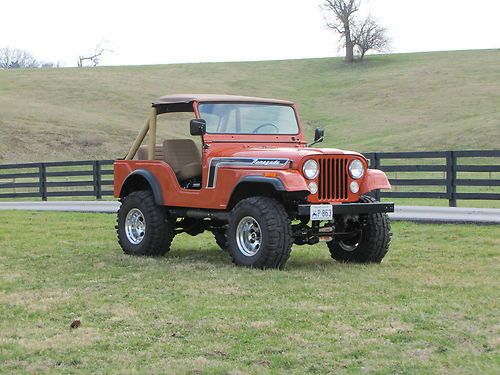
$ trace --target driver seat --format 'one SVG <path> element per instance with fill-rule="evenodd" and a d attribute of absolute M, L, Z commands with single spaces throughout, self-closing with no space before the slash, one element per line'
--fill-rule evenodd
<path fill-rule="evenodd" d="M 200 151 L 193 140 L 189 139 L 168 139 L 163 142 L 163 160 L 172 167 L 179 182 L 182 182 L 196 178 L 201 178 L 202 171 L 201 156 Z"/>

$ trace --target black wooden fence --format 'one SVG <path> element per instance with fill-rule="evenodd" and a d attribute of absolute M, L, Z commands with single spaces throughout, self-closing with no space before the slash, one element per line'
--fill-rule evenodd
<path fill-rule="evenodd" d="M 49 162 L 14 164 L 8 164 L 0 165 L 0 198 L 40 198 L 45 201 L 50 197 L 92 197 L 100 200 L 104 196 L 113 196 L 113 160 L 96 160 L 94 161 L 81 161 Z"/>
<path fill-rule="evenodd" d="M 370 161 L 370 167 L 382 170 L 390 175 L 390 182 L 393 187 L 393 191 L 376 191 L 374 195 L 378 198 L 410 198 L 447 199 L 450 207 L 456 207 L 458 200 L 500 200 L 500 164 L 499 160 L 500 150 L 482 150 L 480 151 L 447 151 L 425 152 L 390 152 L 370 153 L 364 154 Z M 441 187 L 440 191 L 430 191 L 416 188 L 423 187 Z M 404 174 L 413 174 L 412 178 L 398 177 L 397 173 Z M 399 187 L 412 187 L 413 191 L 406 189 L 406 191 L 397 191 Z M 464 191 L 457 191 L 465 187 Z M 441 173 L 441 177 L 435 177 Z"/>
<path fill-rule="evenodd" d="M 365 155 L 370 161 L 370 167 L 386 171 L 393 187 L 393 191 L 375 191 L 376 198 L 410 198 L 447 199 L 450 206 L 456 206 L 457 200 L 500 200 L 500 150 L 489 151 L 448 151 L 426 152 L 392 152 L 366 153 Z M 92 197 L 100 200 L 105 196 L 112 196 L 113 174 L 112 165 L 114 160 L 97 160 L 95 161 L 79 161 L 13 164 L 0 165 L 0 198 L 40 198 L 44 200 L 55 197 Z"/>

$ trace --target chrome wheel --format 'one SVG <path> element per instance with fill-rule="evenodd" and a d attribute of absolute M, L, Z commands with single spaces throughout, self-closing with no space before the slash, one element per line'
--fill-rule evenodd
<path fill-rule="evenodd" d="M 136 245 L 140 243 L 143 239 L 145 235 L 146 228 L 146 224 L 145 219 L 143 214 L 140 210 L 136 208 L 132 208 L 127 214 L 125 221 L 125 231 L 127 238 L 131 243 Z"/>
<path fill-rule="evenodd" d="M 253 217 L 247 216 L 241 219 L 238 224 L 236 231 L 236 240 L 238 248 L 243 255 L 249 257 L 253 256 L 257 254 L 261 247 L 262 239 L 262 234 L 260 226 L 256 220 Z"/>

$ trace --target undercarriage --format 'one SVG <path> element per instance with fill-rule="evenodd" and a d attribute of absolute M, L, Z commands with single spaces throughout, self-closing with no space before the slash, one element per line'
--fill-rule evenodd
<path fill-rule="evenodd" d="M 367 225 L 366 218 L 368 214 L 393 212 L 395 206 L 391 203 L 350 203 L 333 205 L 333 215 L 332 220 L 315 221 L 310 218 L 310 204 L 297 204 L 294 209 L 289 211 L 288 215 L 292 219 L 291 226 L 293 240 L 296 245 L 313 245 L 319 242 L 341 241 L 345 243 L 354 242 L 362 236 L 363 227 Z M 173 208 L 168 208 L 169 215 L 175 220 L 175 234 L 186 233 L 194 237 L 206 231 L 224 233 L 228 227 L 230 211 L 183 208 Z"/>

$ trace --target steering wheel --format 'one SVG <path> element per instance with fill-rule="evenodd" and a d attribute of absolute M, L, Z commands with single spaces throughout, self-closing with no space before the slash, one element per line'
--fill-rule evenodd
<path fill-rule="evenodd" d="M 270 127 L 274 128 L 275 132 L 275 133 L 279 133 L 279 129 L 275 124 L 271 123 L 265 123 L 261 125 L 254 129 L 252 133 L 258 133 L 258 129 L 259 130 L 264 127 Z"/>

